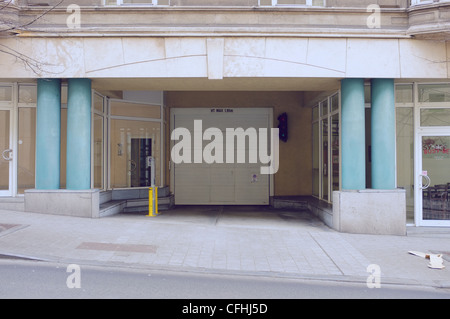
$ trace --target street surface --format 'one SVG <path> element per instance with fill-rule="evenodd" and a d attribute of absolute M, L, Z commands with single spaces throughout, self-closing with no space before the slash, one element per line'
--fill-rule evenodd
<path fill-rule="evenodd" d="M 406 285 L 394 285 L 382 284 L 380 288 L 368 288 L 366 282 L 356 282 L 352 283 L 339 281 L 309 280 L 294 278 L 232 275 L 213 273 L 183 272 L 137 268 L 59 264 L 16 259 L 0 259 L 0 299 L 15 298 L 25 299 L 29 298 L 56 299 L 127 298 L 164 299 L 227 299 L 227 302 L 237 302 L 241 299 L 296 299 L 337 298 L 342 299 L 353 298 L 362 299 L 391 298 L 450 299 L 450 289 L 443 289 Z M 184 304 L 179 304 L 180 313 Z M 185 306 L 190 306 L 188 301 Z"/>

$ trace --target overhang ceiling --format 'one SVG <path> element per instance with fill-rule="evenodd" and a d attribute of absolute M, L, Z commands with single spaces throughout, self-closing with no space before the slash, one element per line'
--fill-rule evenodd
<path fill-rule="evenodd" d="M 243 77 L 239 78 L 225 78 L 221 80 L 209 80 L 205 78 L 178 78 L 174 79 L 160 78 L 99 78 L 93 79 L 93 88 L 99 91 L 126 91 L 138 90 L 161 91 L 330 91 L 339 89 L 339 79 L 335 78 L 248 78 Z"/>

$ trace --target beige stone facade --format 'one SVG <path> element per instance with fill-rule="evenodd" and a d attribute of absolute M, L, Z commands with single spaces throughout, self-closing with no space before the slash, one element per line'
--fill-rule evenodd
<path fill-rule="evenodd" d="M 272 125 L 276 127 L 278 114 L 289 113 L 289 141 L 280 145 L 280 168 L 270 185 L 270 196 L 316 196 L 331 205 L 333 197 L 331 192 L 340 188 L 340 153 L 328 154 L 334 150 L 328 141 L 318 141 L 335 125 L 339 130 L 341 105 L 315 117 L 314 112 L 340 94 L 342 79 L 363 79 L 370 90 L 370 79 L 393 79 L 397 85 L 411 85 L 417 93 L 417 83 L 448 83 L 450 76 L 450 1 L 425 2 L 401 0 L 353 1 L 236 0 L 226 1 L 179 0 L 128 1 L 124 0 L 64 0 L 16 0 L 1 11 L 0 24 L 0 81 L 18 97 L 20 84 L 36 85 L 37 79 L 61 79 L 64 86 L 68 79 L 84 78 L 92 80 L 92 94 L 97 96 L 102 106 L 93 111 L 93 134 L 92 187 L 107 192 L 115 188 L 131 188 L 130 169 L 132 139 L 145 139 L 137 131 L 146 129 L 145 138 L 152 139 L 153 149 L 157 156 L 158 186 L 173 188 L 173 164 L 170 158 L 171 109 L 220 108 L 270 108 L 273 113 Z M 36 101 L 23 105 L 11 98 L 0 106 L 13 112 L 12 122 L 21 121 L 19 107 L 36 107 Z M 314 190 L 315 173 L 330 179 L 320 182 L 321 187 L 327 183 L 327 196 Z M 410 101 L 400 103 L 402 107 L 423 107 L 415 94 Z M 339 175 L 327 177 L 328 168 L 322 161 L 335 166 Z M 13 150 L 19 149 L 17 133 L 11 135 Z M 4 168 L 17 179 L 17 167 L 22 165 L 17 162 L 13 168 Z M 12 196 L 21 195 L 16 184 L 10 180 Z M 113 113 L 113 103 L 124 106 L 121 112 Z M 328 149 L 315 152 L 314 145 L 320 143 Z M 66 125 L 67 112 L 62 109 L 62 126 Z M 62 147 L 66 148 L 65 133 L 61 133 Z M 161 111 L 157 116 L 150 112 L 150 107 Z M 313 162 L 319 153 L 321 157 L 320 165 Z M 65 153 L 62 157 L 61 170 L 65 169 Z M 334 146 L 341 146 L 337 134 Z M 61 173 L 61 185 L 65 185 L 65 176 Z M 369 109 L 370 99 L 366 103 Z"/>

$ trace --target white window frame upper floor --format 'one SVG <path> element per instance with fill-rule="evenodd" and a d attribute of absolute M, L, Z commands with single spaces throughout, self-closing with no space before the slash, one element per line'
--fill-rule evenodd
<path fill-rule="evenodd" d="M 280 3 L 279 4 L 280 0 L 265 0 L 267 1 L 258 0 L 258 5 L 261 6 L 313 6 L 318 7 L 316 6 L 325 7 L 326 5 L 326 0 L 322 0 L 322 4 L 321 5 L 313 4 L 314 0 L 305 0 L 305 4 L 298 4 L 294 3 L 290 4 L 284 3 Z M 270 2 L 270 4 L 266 4 L 263 2 Z M 294 2 L 294 0 L 291 1 Z"/>
<path fill-rule="evenodd" d="M 311 6 L 318 7 L 326 7 L 326 0 L 308 0 L 304 0 L 305 4 L 298 4 L 293 0 L 291 0 L 293 4 L 285 3 L 278 3 L 282 0 L 258 0 L 258 6 L 266 7 L 275 6 L 285 6 L 283 7 L 292 6 L 299 7 L 306 6 L 313 7 Z M 147 5 L 156 6 L 170 6 L 170 0 L 165 0 L 162 5 L 160 0 L 140 0 L 140 3 L 136 2 L 137 3 L 127 3 L 127 0 L 103 0 L 103 4 L 106 5 L 129 6 L 143 6 Z M 318 1 L 322 3 L 317 4 Z"/>
<path fill-rule="evenodd" d="M 126 0 L 103 0 L 103 4 L 106 5 L 128 6 L 169 6 L 170 4 L 170 0 L 166 0 L 167 3 L 163 4 L 158 3 L 161 1 L 157 0 L 139 0 L 142 2 L 138 3 L 126 3 Z"/>
<path fill-rule="evenodd" d="M 411 6 L 420 5 L 429 4 L 437 2 L 450 2 L 450 0 L 411 0 Z"/>

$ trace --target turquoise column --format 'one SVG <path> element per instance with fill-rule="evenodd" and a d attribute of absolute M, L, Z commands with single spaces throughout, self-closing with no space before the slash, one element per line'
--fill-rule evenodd
<path fill-rule="evenodd" d="M 371 96 L 372 96 L 371 107 L 371 123 L 372 163 L 372 188 L 377 189 L 395 189 L 395 143 L 396 139 L 395 132 L 395 110 L 394 83 L 394 79 L 372 79 Z"/>
<path fill-rule="evenodd" d="M 90 171 L 91 167 L 91 79 L 68 79 L 68 99 L 67 122 L 67 149 L 66 172 L 66 188 L 72 190 L 83 190 L 91 188 L 91 175 Z"/>
<path fill-rule="evenodd" d="M 343 79 L 341 82 L 341 126 L 342 174 L 342 190 L 360 190 L 366 188 L 365 167 L 365 111 L 364 88 L 364 79 Z"/>
<path fill-rule="evenodd" d="M 35 179 L 36 189 L 44 190 L 49 189 L 59 189 L 60 185 L 60 149 L 61 101 L 61 80 L 57 79 L 38 79 L 37 82 L 36 139 L 36 166 Z"/>

